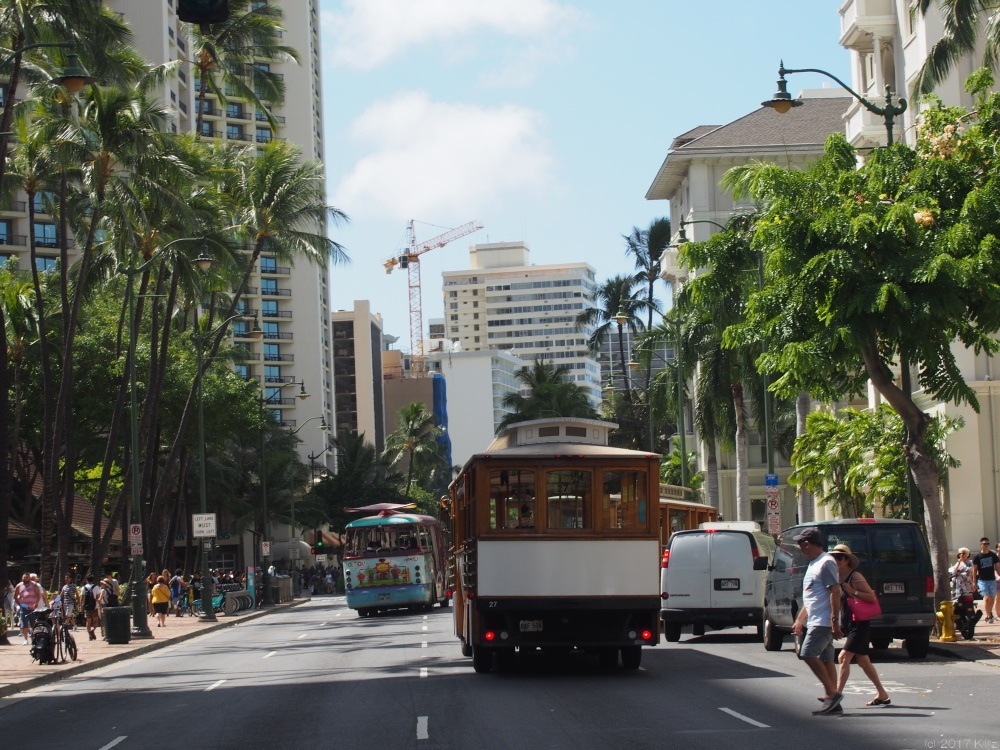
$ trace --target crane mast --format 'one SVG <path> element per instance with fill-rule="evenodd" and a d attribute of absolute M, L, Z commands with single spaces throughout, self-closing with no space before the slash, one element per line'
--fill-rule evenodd
<path fill-rule="evenodd" d="M 389 259 L 383 263 L 387 274 L 397 267 L 407 269 L 408 275 L 409 319 L 411 354 L 411 377 L 420 377 L 425 374 L 426 368 L 423 345 L 422 298 L 421 287 L 420 256 L 433 249 L 445 246 L 449 243 L 483 228 L 479 222 L 472 221 L 431 238 L 417 243 L 413 219 L 408 222 L 408 240 L 406 253 Z"/>

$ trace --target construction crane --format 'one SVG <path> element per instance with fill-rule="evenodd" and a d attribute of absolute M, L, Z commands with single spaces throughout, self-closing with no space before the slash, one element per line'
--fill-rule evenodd
<path fill-rule="evenodd" d="M 418 243 L 415 236 L 414 219 L 408 223 L 408 246 L 405 252 L 383 262 L 387 275 L 397 267 L 408 270 L 409 304 L 409 318 L 411 353 L 411 377 L 420 377 L 426 372 L 423 346 L 422 302 L 420 266 L 420 256 L 432 249 L 442 247 L 451 242 L 483 228 L 478 222 L 472 221 L 432 238 Z"/>

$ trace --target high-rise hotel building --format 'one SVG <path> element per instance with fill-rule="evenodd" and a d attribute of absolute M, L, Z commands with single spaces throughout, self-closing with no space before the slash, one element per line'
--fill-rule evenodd
<path fill-rule="evenodd" d="M 261 384 L 264 399 L 280 423 L 293 430 L 312 417 L 324 417 L 328 425 L 334 426 L 328 275 L 325 270 L 303 258 L 292 265 L 281 265 L 264 251 L 244 297 L 244 312 L 257 315 L 264 336 L 257 340 L 248 336 L 253 323 L 237 321 L 233 328 L 235 340 L 251 352 L 246 364 L 237 366 L 242 375 Z M 265 117 L 246 101 L 229 95 L 224 105 L 209 92 L 203 107 L 202 137 L 253 145 L 279 138 L 298 144 L 305 159 L 324 160 L 319 0 L 265 0 L 281 6 L 284 15 L 281 43 L 296 50 L 300 61 L 270 62 L 270 69 L 284 77 L 285 101 L 271 107 L 279 128 L 272 130 Z M 178 20 L 175 1 L 106 0 L 107 7 L 121 14 L 133 30 L 135 46 L 151 64 L 193 58 L 188 39 L 189 25 Z M 196 127 L 199 86 L 197 71 L 190 62 L 182 66 L 179 75 L 165 82 L 162 99 L 174 109 L 177 132 L 193 132 Z M 309 426 L 298 433 L 302 460 L 325 451 L 325 434 Z M 300 400 L 298 382 L 304 383 L 309 398 Z M 332 461 L 328 451 L 321 460 Z"/>
<path fill-rule="evenodd" d="M 470 248 L 470 269 L 443 273 L 445 337 L 457 343 L 462 351 L 504 350 L 529 363 L 540 360 L 568 368 L 570 378 L 585 389 L 596 408 L 601 399 L 600 369 L 586 345 L 595 328 L 576 324 L 577 315 L 594 306 L 596 292 L 595 271 L 590 265 L 580 262 L 546 265 L 530 265 L 530 249 L 522 242 L 476 244 Z"/>

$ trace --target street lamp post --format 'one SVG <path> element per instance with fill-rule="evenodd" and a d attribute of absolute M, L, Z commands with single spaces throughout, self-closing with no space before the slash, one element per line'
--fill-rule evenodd
<path fill-rule="evenodd" d="M 784 75 L 799 73 L 814 73 L 823 75 L 835 81 L 847 91 L 870 112 L 883 118 L 887 137 L 887 144 L 891 146 L 893 141 L 894 118 L 905 111 L 907 107 L 906 99 L 898 98 L 898 104 L 893 104 L 891 86 L 887 84 L 885 88 L 885 105 L 881 107 L 874 104 L 856 92 L 840 79 L 834 75 L 824 70 L 811 68 L 805 69 L 786 69 L 781 60 L 778 72 L 779 78 L 777 82 L 778 89 L 772 99 L 762 102 L 762 105 L 773 109 L 780 114 L 787 113 L 791 108 L 801 106 L 804 102 L 792 98 L 787 91 L 787 82 Z"/>
<path fill-rule="evenodd" d="M 152 254 L 150 258 L 138 266 L 127 266 L 120 262 L 115 270 L 127 278 L 127 288 L 126 293 L 129 312 L 128 324 L 129 336 L 128 358 L 129 364 L 128 372 L 130 393 L 130 404 L 131 500 L 131 525 L 142 524 L 141 494 L 140 489 L 141 475 L 139 469 L 137 378 L 136 371 L 136 348 L 137 331 L 134 277 L 144 272 L 168 248 L 177 243 L 200 241 L 193 238 L 181 238 L 168 243 Z M 141 540 L 137 552 L 133 549 L 130 594 L 131 598 L 133 623 L 131 634 L 133 638 L 151 638 L 152 634 L 147 622 L 147 607 L 142 546 Z M 203 268 L 212 261 L 203 252 L 194 262 Z"/>
<path fill-rule="evenodd" d="M 199 438 L 199 476 L 200 510 L 201 514 L 207 514 L 206 459 L 206 444 L 204 422 L 203 379 L 205 342 L 223 330 L 230 322 L 246 317 L 242 315 L 234 315 L 221 323 L 211 332 L 200 331 L 191 336 L 196 346 L 197 358 L 196 385 L 197 393 Z M 201 557 L 201 618 L 206 621 L 216 622 L 213 601 L 213 587 L 209 561 L 210 540 L 204 538 L 202 542 Z M 260 332 L 256 322 L 251 335 L 256 337 Z"/>
<path fill-rule="evenodd" d="M 260 600 L 260 606 L 270 606 L 272 603 L 270 595 L 270 580 L 268 571 L 270 554 L 263 554 L 263 542 L 267 542 L 268 532 L 267 503 L 266 470 L 265 441 L 265 430 L 262 422 L 260 438 L 261 476 L 262 510 L 263 516 L 262 537 L 261 535 L 262 549 L 261 581 L 263 588 L 263 595 Z M 309 396 L 305 389 L 303 381 L 293 381 L 274 386 L 264 386 L 275 391 L 271 396 L 266 396 L 263 387 L 261 391 L 261 410 L 284 388 L 290 385 L 300 385 L 299 399 L 303 400 Z"/>
<path fill-rule="evenodd" d="M 291 500 L 291 513 L 289 535 L 288 539 L 289 559 L 293 567 L 292 588 L 293 597 L 300 594 L 298 570 L 296 566 L 297 557 L 292 557 L 292 545 L 295 538 L 296 521 L 295 517 L 296 497 L 293 493 Z M 294 435 L 307 424 L 316 419 L 322 420 L 319 429 L 325 433 L 329 430 L 324 416 L 310 418 L 290 433 Z M 328 448 L 324 449 L 315 455 L 309 454 L 310 465 L 311 489 L 315 480 L 313 468 L 314 461 L 325 453 Z M 296 554 L 299 548 L 296 547 Z"/>

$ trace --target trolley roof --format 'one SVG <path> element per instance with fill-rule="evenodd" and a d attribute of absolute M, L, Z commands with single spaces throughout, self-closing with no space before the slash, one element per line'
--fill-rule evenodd
<path fill-rule="evenodd" d="M 351 522 L 346 525 L 347 529 L 376 526 L 411 525 L 418 524 L 439 525 L 440 523 L 435 517 L 415 514 L 404 514 L 396 513 L 389 515 L 379 515 L 362 518 Z"/>

